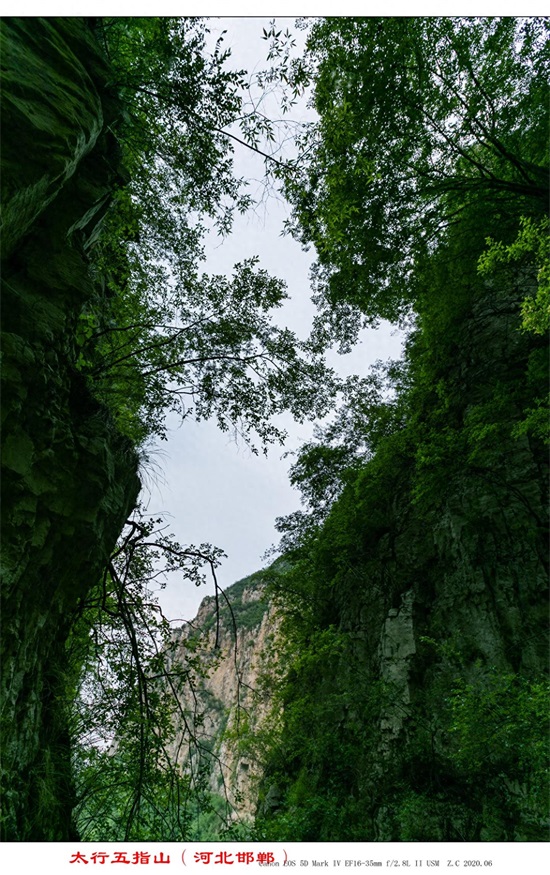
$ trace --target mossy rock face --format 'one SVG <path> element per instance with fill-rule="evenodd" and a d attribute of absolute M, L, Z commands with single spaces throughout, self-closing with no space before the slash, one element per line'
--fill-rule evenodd
<path fill-rule="evenodd" d="M 106 69 L 88 29 L 77 19 L 27 19 L 7 19 L 2 29 L 2 107 L 4 132 L 2 151 L 3 257 L 9 254 L 23 234 L 27 232 L 75 173 L 83 158 L 91 153 L 104 129 L 103 99 L 98 92 L 98 78 Z"/>
<path fill-rule="evenodd" d="M 63 690 L 66 657 L 65 643 L 76 606 L 97 580 L 139 491 L 136 456 L 131 444 L 116 431 L 109 415 L 92 396 L 74 365 L 74 327 L 83 305 L 95 292 L 86 254 L 87 243 L 98 232 L 102 215 L 119 180 L 118 149 L 110 130 L 120 109 L 108 90 L 108 69 L 87 23 L 80 19 L 28 19 L 5 19 L 2 23 L 2 198 L 3 202 L 2 321 L 2 705 L 2 769 L 4 808 L 1 835 L 6 840 L 65 840 L 72 837 L 70 755 Z"/>
<path fill-rule="evenodd" d="M 431 353 L 449 389 L 442 409 L 435 394 L 416 395 L 425 400 L 421 418 L 390 436 L 338 499 L 312 548 L 306 549 L 287 583 L 289 592 L 298 591 L 304 574 L 304 620 L 292 620 L 298 645 L 285 686 L 284 726 L 270 757 L 260 793 L 260 831 L 275 841 L 547 841 L 548 833 L 547 709 L 548 619 L 547 505 L 548 454 L 541 441 L 514 431 L 521 413 L 522 376 L 527 370 L 533 339 L 520 331 L 521 303 L 531 286 L 510 274 L 494 289 L 480 282 L 471 292 L 471 304 L 453 327 L 452 356 L 441 337 L 433 337 Z M 474 431 L 475 415 L 488 410 L 484 434 Z"/>

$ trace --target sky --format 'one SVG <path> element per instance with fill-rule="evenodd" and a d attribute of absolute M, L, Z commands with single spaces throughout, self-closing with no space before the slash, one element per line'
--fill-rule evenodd
<path fill-rule="evenodd" d="M 253 454 L 243 442 L 236 443 L 212 422 L 196 423 L 188 419 L 181 425 L 172 417 L 168 441 L 160 443 L 151 451 L 151 465 L 145 468 L 145 497 L 150 513 L 163 512 L 171 530 L 181 544 L 213 543 L 229 555 L 217 572 L 219 584 L 224 588 L 265 566 L 262 556 L 279 538 L 274 526 L 275 519 L 300 508 L 299 494 L 288 484 L 288 470 L 292 460 L 282 458 L 284 451 L 297 449 L 312 434 L 313 424 L 296 425 L 289 416 L 283 419 L 290 436 L 285 447 L 273 446 L 266 456 Z M 304 252 L 299 244 L 290 237 L 281 235 L 283 222 L 289 215 L 287 205 L 273 197 L 254 212 L 236 219 L 231 235 L 223 241 L 215 235 L 207 240 L 205 270 L 209 273 L 230 273 L 235 263 L 253 255 L 259 256 L 261 266 L 271 274 L 285 280 L 290 300 L 277 315 L 277 322 L 283 322 L 304 339 L 309 334 L 314 308 L 311 303 L 308 273 L 314 258 L 314 252 Z M 329 363 L 343 375 L 354 373 L 366 374 L 369 365 L 378 359 L 396 358 L 401 354 L 402 336 L 386 323 L 378 329 L 363 332 L 361 344 L 348 356 L 331 355 Z M 231 47 L 234 64 L 249 70 L 262 63 L 266 52 L 266 43 L 261 38 L 263 27 L 268 27 L 269 19 L 225 19 L 219 24 L 212 22 L 213 31 L 227 29 L 226 43 Z M 173 575 L 159 597 L 164 611 L 171 621 L 193 619 L 203 597 L 213 593 L 212 582 L 199 587 Z M 262 175 L 263 161 L 246 149 L 236 146 L 235 161 L 237 173 L 256 178 Z M 305 106 L 293 111 L 293 117 L 303 119 L 310 112 Z M 278 19 L 278 26 L 293 28 L 293 19 Z"/>
<path fill-rule="evenodd" d="M 288 416 L 284 421 L 290 435 L 286 447 L 273 447 L 267 456 L 254 456 L 244 444 L 236 444 L 212 422 L 195 423 L 187 419 L 180 427 L 175 419 L 169 419 L 169 440 L 151 448 L 147 465 L 142 472 L 144 483 L 143 498 L 151 514 L 164 514 L 170 530 L 181 544 L 212 543 L 229 554 L 217 573 L 222 588 L 265 566 L 263 555 L 279 539 L 274 526 L 276 517 L 288 514 L 300 507 L 299 494 L 288 484 L 288 470 L 292 460 L 282 457 L 285 450 L 295 450 L 312 434 L 313 424 L 295 425 Z M 304 339 L 308 335 L 314 309 L 311 303 L 308 274 L 314 253 L 305 253 L 293 238 L 280 236 L 283 223 L 288 214 L 284 203 L 272 198 L 255 212 L 236 219 L 232 234 L 222 242 L 216 236 L 208 241 L 204 270 L 210 273 L 229 273 L 236 262 L 257 254 L 262 268 L 286 281 L 291 299 L 281 313 L 284 322 Z M 4 14 L 43 15 L 128 15 L 150 14 L 150 6 L 140 2 L 61 0 L 6 0 Z M 404 3 L 390 0 L 384 5 L 383 14 L 543 14 L 545 5 L 538 0 L 527 0 L 519 10 L 519 4 L 498 0 L 472 0 Z M 348 356 L 331 356 L 328 362 L 343 375 L 354 373 L 365 374 L 373 361 L 400 356 L 403 337 L 386 323 L 377 329 L 363 332 L 360 345 Z M 226 42 L 232 47 L 234 65 L 252 70 L 264 60 L 266 44 L 261 38 L 262 28 L 268 28 L 269 18 L 240 17 L 212 20 L 212 30 L 227 30 Z M 164 612 L 175 623 L 193 618 L 203 597 L 213 593 L 212 583 L 199 588 L 173 576 L 159 595 Z M 378 8 L 345 0 L 338 5 L 304 0 L 299 4 L 278 1 L 270 6 L 279 25 L 293 28 L 294 18 L 282 18 L 280 13 L 323 14 L 381 14 Z M 154 11 L 157 15 L 217 15 L 221 12 L 247 16 L 254 8 L 244 0 L 220 3 L 215 0 L 172 2 L 159 1 Z M 262 162 L 247 149 L 236 149 L 236 173 L 258 178 L 262 172 Z"/>

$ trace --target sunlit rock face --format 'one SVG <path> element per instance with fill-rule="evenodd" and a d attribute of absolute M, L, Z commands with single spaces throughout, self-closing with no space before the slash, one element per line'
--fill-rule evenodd
<path fill-rule="evenodd" d="M 65 708 L 67 699 L 66 640 L 80 600 L 95 583 L 139 491 L 136 456 L 128 442 L 117 433 L 107 411 L 93 398 L 75 366 L 74 330 L 83 305 L 101 290 L 101 278 L 91 278 L 88 255 L 119 177 L 119 158 L 114 138 L 108 130 L 120 109 L 114 96 L 107 91 L 108 71 L 89 25 L 82 19 L 5 19 L 2 24 L 2 197 L 4 222 L 2 240 L 2 730 L 3 806 L 2 838 L 9 840 L 63 840 L 72 836 L 70 758 Z"/>
<path fill-rule="evenodd" d="M 229 588 L 225 593 L 230 609 L 224 597 L 220 597 L 218 624 L 215 598 L 211 596 L 204 598 L 195 619 L 175 632 L 176 648 L 173 658 L 183 667 L 196 665 L 199 670 L 192 668 L 188 684 L 179 701 L 180 715 L 175 717 L 181 731 L 172 749 L 172 756 L 186 774 L 197 774 L 200 767 L 204 768 L 210 792 L 224 801 L 226 820 L 251 821 L 255 813 L 262 770 L 261 749 L 254 740 L 273 716 L 271 712 L 272 677 L 276 666 L 276 642 L 279 626 L 275 607 L 267 598 L 261 571 Z"/>

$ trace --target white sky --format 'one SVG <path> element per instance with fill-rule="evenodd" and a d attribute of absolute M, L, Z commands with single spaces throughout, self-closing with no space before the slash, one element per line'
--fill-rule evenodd
<path fill-rule="evenodd" d="M 275 517 L 288 514 L 299 507 L 299 495 L 289 486 L 287 474 L 291 459 L 281 460 L 284 449 L 295 449 L 311 435 L 312 425 L 296 426 L 287 418 L 284 422 L 291 436 L 285 448 L 272 447 L 267 458 L 252 455 L 245 445 L 235 445 L 227 435 L 219 432 L 214 423 L 185 422 L 180 428 L 173 419 L 169 439 L 151 454 L 153 462 L 146 473 L 145 494 L 151 514 L 166 513 L 172 532 L 182 544 L 209 542 L 223 549 L 229 556 L 218 571 L 219 584 L 224 587 L 264 566 L 262 555 L 279 538 L 274 528 Z M 260 266 L 286 281 L 291 300 L 283 312 L 288 326 L 304 338 L 308 333 L 313 312 L 307 275 L 313 258 L 289 237 L 281 237 L 281 228 L 288 211 L 283 203 L 270 198 L 266 210 L 236 219 L 232 235 L 221 244 L 219 238 L 210 241 L 205 269 L 209 273 L 229 273 L 235 263 L 253 255 L 260 256 Z M 457 3 L 445 0 L 404 3 L 399 0 L 386 0 L 383 6 L 342 0 L 338 5 L 320 0 L 301 0 L 300 4 L 279 1 L 268 5 L 268 18 L 227 18 L 211 22 L 212 29 L 228 29 L 226 41 L 232 48 L 234 65 L 250 70 L 264 62 L 266 43 L 261 38 L 262 30 L 275 15 L 279 25 L 293 27 L 294 18 L 284 19 L 280 15 L 337 14 L 406 14 L 411 15 L 448 14 L 544 14 L 545 4 L 537 0 L 528 0 L 523 4 L 493 0 L 463 0 Z M 62 0 L 5 0 L 3 15 L 128 15 L 151 14 L 150 5 L 141 2 Z M 347 357 L 334 356 L 330 363 L 342 373 L 365 373 L 375 360 L 398 357 L 402 339 L 386 324 L 377 330 L 362 333 L 362 343 Z M 212 584 L 198 588 L 189 582 L 172 579 L 160 599 L 168 618 L 192 619 L 203 597 L 212 593 Z M 222 3 L 212 0 L 173 2 L 160 1 L 154 6 L 155 15 L 250 15 L 257 7 L 242 0 Z M 260 178 L 263 163 L 249 152 L 236 146 L 236 173 Z"/>
<path fill-rule="evenodd" d="M 273 524 L 276 518 L 299 508 L 299 494 L 289 486 L 287 474 L 291 459 L 280 459 L 285 450 L 295 449 L 311 435 L 313 424 L 296 425 L 289 416 L 283 421 L 290 434 L 286 447 L 272 447 L 267 456 L 254 456 L 244 443 L 236 444 L 212 422 L 197 424 L 187 419 L 180 428 L 174 417 L 168 441 L 160 444 L 148 487 L 150 513 L 162 511 L 169 514 L 170 529 L 181 543 L 214 543 L 229 555 L 218 571 L 218 580 L 222 588 L 263 567 L 262 555 L 279 538 Z M 283 202 L 271 197 L 265 206 L 244 217 L 237 217 L 232 234 L 223 241 L 215 235 L 208 242 L 205 270 L 210 273 L 230 273 L 235 263 L 253 255 L 259 255 L 261 267 L 286 281 L 291 300 L 276 316 L 302 337 L 308 336 L 314 308 L 310 301 L 308 273 L 314 254 L 302 251 L 300 245 L 280 232 L 289 211 Z M 265 62 L 266 42 L 261 39 L 262 27 L 268 28 L 269 19 L 227 19 L 211 23 L 212 31 L 227 29 L 226 43 L 232 48 L 232 63 L 249 71 Z M 399 357 L 401 350 L 401 339 L 388 324 L 377 330 L 363 333 L 363 342 L 348 356 L 333 355 L 330 364 L 344 374 L 365 373 L 374 360 Z M 161 595 L 163 609 L 169 618 L 192 619 L 203 596 L 212 594 L 212 583 L 198 588 L 174 575 Z M 261 178 L 263 161 L 248 150 L 237 145 L 235 149 L 236 173 Z M 293 19 L 277 19 L 279 26 L 293 28 Z M 293 112 L 293 118 L 304 116 L 306 109 Z"/>

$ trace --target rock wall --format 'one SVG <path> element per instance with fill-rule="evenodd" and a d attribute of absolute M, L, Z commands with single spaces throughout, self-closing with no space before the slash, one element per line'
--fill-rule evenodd
<path fill-rule="evenodd" d="M 270 715 L 271 700 L 268 687 L 263 684 L 273 673 L 276 659 L 274 646 L 279 627 L 275 608 L 266 598 L 262 576 L 260 572 L 227 589 L 225 594 L 232 607 L 233 617 L 222 599 L 218 635 L 218 647 L 216 647 L 216 605 L 214 596 L 205 598 L 201 604 L 196 618 L 175 632 L 176 647 L 173 658 L 183 667 L 192 663 L 201 667 L 207 674 L 203 677 L 194 671 L 179 703 L 186 716 L 187 733 L 179 718 L 181 733 L 172 749 L 172 757 L 187 774 L 197 773 L 201 766 L 205 769 L 210 792 L 225 800 L 230 820 L 251 821 L 254 817 L 258 795 L 258 784 L 262 774 L 262 764 L 258 747 L 252 743 Z M 194 740 L 190 740 L 189 727 L 193 730 Z"/>
<path fill-rule="evenodd" d="M 381 678 L 391 697 L 382 710 L 380 754 L 387 762 L 379 766 L 381 793 L 364 777 L 370 795 L 371 836 L 380 841 L 404 839 L 491 841 L 539 839 L 546 829 L 538 788 L 522 782 L 527 770 L 502 751 L 502 766 L 488 764 L 495 754 L 486 750 L 485 778 L 478 779 L 462 761 L 449 726 L 453 724 L 451 698 L 458 684 L 470 689 L 470 701 L 478 700 L 479 746 L 483 751 L 483 727 L 491 694 L 494 729 L 522 715 L 507 715 L 497 692 L 499 678 L 513 675 L 528 680 L 544 675 L 548 665 L 547 609 L 548 603 L 548 574 L 546 512 L 548 475 L 546 451 L 540 442 L 499 427 L 497 413 L 491 424 L 495 437 L 487 438 L 482 450 L 459 455 L 441 470 L 441 498 L 438 505 L 422 515 L 407 495 L 397 496 L 391 559 L 376 547 L 385 578 L 366 580 L 362 598 L 370 606 L 377 601 L 381 641 L 376 657 L 370 650 L 373 679 Z M 490 404 L 492 393 L 503 391 L 507 413 L 512 422 L 522 416 L 514 401 L 530 341 L 519 330 L 520 290 L 508 281 L 496 289 L 486 288 L 457 332 L 456 354 L 448 379 L 452 381 L 456 407 L 448 411 L 448 424 L 457 423 L 457 434 L 463 434 L 475 405 Z M 510 768 L 519 785 L 515 794 L 505 787 Z M 539 794 L 538 814 L 531 816 L 529 798 Z M 361 628 L 356 616 L 348 619 L 357 631 Z"/>
<path fill-rule="evenodd" d="M 548 341 L 521 331 L 520 302 L 532 289 L 532 277 L 513 271 L 499 275 L 497 285 L 473 282 L 461 315 L 420 350 L 429 380 L 419 381 L 409 422 L 389 436 L 341 495 L 314 543 L 299 554 L 288 582 L 288 603 L 296 617 L 297 593 L 303 592 L 304 620 L 292 622 L 302 648 L 288 675 L 281 737 L 268 762 L 260 790 L 259 825 L 273 841 L 507 841 L 548 840 L 548 775 L 544 749 L 548 652 L 548 452 L 541 439 L 518 428 L 533 397 L 530 370 Z"/>
<path fill-rule="evenodd" d="M 84 19 L 3 19 L 2 26 L 2 454 L 2 754 L 3 811 L 2 836 L 5 840 L 65 840 L 74 836 L 71 824 L 72 797 L 67 716 L 66 641 L 80 601 L 96 582 L 138 493 L 137 460 L 131 445 L 117 433 L 107 411 L 92 396 L 74 365 L 74 330 L 84 303 L 101 291 L 101 278 L 91 276 L 88 256 L 115 185 L 120 182 L 119 152 L 110 130 L 121 108 L 108 87 L 109 72 L 90 28 Z"/>

